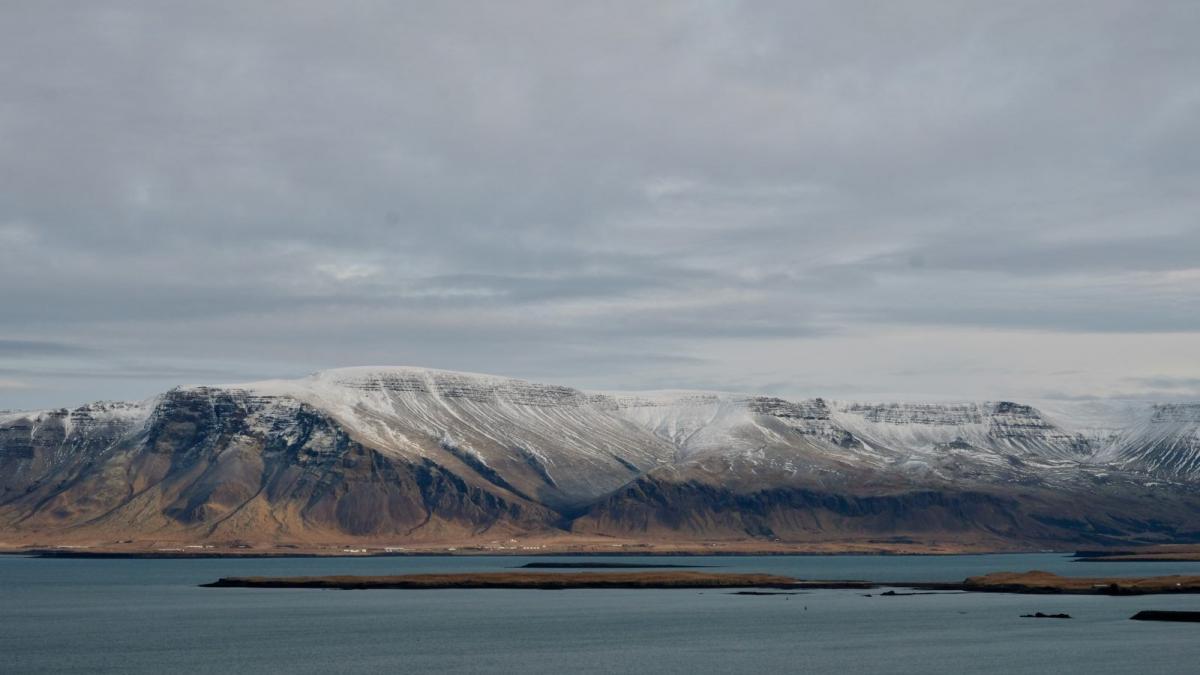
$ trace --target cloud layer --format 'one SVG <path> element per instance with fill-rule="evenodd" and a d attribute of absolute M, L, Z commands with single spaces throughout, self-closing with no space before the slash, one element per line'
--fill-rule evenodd
<path fill-rule="evenodd" d="M 593 387 L 711 387 L 853 397 L 1196 397 L 1200 375 L 1200 133 L 1200 4 L 1084 1 L 1059 3 L 441 3 L 6 3 L 0 33 L 0 409 L 146 395 L 173 384 L 294 375 L 343 364 L 400 363 L 503 373 Z"/>

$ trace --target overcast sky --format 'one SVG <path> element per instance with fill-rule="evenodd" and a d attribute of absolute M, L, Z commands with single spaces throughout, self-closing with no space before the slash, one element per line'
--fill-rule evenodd
<path fill-rule="evenodd" d="M 0 8 L 0 409 L 75 404 L 98 398 L 141 398 L 178 384 L 246 381 L 348 365 L 405 364 L 497 373 L 591 388 L 711 388 L 848 398 L 1200 399 L 1200 2 L 1168 2 L 615 2 L 57 2 L 8 0 Z"/>

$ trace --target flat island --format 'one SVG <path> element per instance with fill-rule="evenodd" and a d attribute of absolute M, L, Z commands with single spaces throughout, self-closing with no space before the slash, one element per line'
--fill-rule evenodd
<path fill-rule="evenodd" d="M 519 569 L 648 569 L 671 568 L 692 568 L 711 567 L 708 565 L 641 563 L 606 562 L 532 562 L 519 566 Z"/>
<path fill-rule="evenodd" d="M 547 589 L 588 588 L 664 589 L 671 588 L 794 588 L 798 584 L 795 578 L 765 574 L 719 573 L 680 571 L 674 572 L 568 573 L 524 572 L 504 572 L 370 576 L 253 577 L 239 577 L 223 578 L 204 587 L 283 588 L 311 588 L 353 590 L 362 589 Z"/>
<path fill-rule="evenodd" d="M 235 577 L 226 577 L 202 586 L 222 588 L 294 588 L 351 590 L 374 589 L 679 589 L 732 589 L 765 588 L 796 590 L 825 589 L 871 589 L 883 587 L 900 587 L 934 591 L 959 591 L 1038 594 L 1137 595 L 1167 593 L 1200 593 L 1200 576 L 1171 576 L 1136 578 L 1088 578 L 1066 577 L 1039 571 L 994 573 L 957 582 L 879 582 L 848 580 L 806 580 L 770 574 L 687 571 L 650 571 L 646 572 L 499 572 L 370 576 Z"/>
<path fill-rule="evenodd" d="M 1177 575 L 1136 578 L 1124 577 L 1066 577 L 1040 571 L 1002 572 L 969 578 L 963 582 L 962 589 L 967 591 L 1042 594 L 1138 595 L 1170 593 L 1200 593 L 1200 576 L 1185 576 Z"/>
<path fill-rule="evenodd" d="M 1076 551 L 1075 558 L 1080 562 L 1200 562 L 1200 546 L 1192 545 L 1164 545 L 1134 549 L 1114 549 L 1087 551 Z"/>

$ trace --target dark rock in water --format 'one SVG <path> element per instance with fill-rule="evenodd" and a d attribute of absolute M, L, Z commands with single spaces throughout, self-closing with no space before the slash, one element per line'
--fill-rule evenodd
<path fill-rule="evenodd" d="M 791 592 L 781 591 L 777 592 L 763 591 L 736 591 L 729 594 L 737 595 L 754 596 L 794 595 L 801 594 L 797 592 Z"/>
<path fill-rule="evenodd" d="M 1021 615 L 1021 618 L 1041 618 L 1064 619 L 1068 619 L 1072 618 L 1071 615 L 1064 613 L 1048 614 L 1041 612 L 1035 612 L 1037 613 Z"/>
<path fill-rule="evenodd" d="M 1131 620 L 1148 621 L 1194 622 L 1200 622 L 1200 611 L 1177 611 L 1155 610 L 1144 610 L 1137 613 L 1131 617 Z"/>

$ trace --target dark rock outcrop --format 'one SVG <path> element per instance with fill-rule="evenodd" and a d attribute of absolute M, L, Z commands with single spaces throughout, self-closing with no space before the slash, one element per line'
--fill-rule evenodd
<path fill-rule="evenodd" d="M 235 392 L 203 389 L 171 392 L 156 406 L 141 430 L 106 447 L 94 439 L 92 451 L 77 447 L 77 455 L 42 470 L 44 474 L 19 494 L 9 489 L 2 509 L 10 525 L 32 529 L 84 528 L 209 538 L 262 537 L 305 540 L 314 537 L 419 538 L 425 535 L 469 536 L 494 528 L 524 530 L 550 528 L 561 516 L 540 504 L 469 481 L 431 460 L 391 457 L 354 440 L 328 416 L 294 401 L 258 398 Z M 34 435 L 43 454 L 62 451 L 61 430 Z M 14 433 L 23 433 L 23 425 L 17 424 Z"/>

